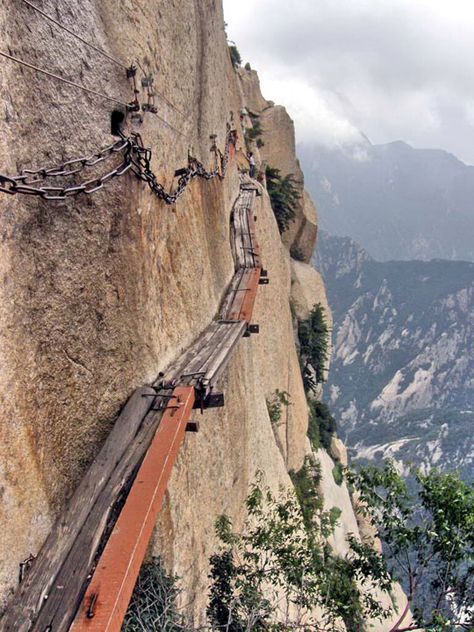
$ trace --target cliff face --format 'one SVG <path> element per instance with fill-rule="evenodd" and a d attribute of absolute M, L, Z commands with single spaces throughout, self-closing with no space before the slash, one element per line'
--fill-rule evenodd
<path fill-rule="evenodd" d="M 153 380 L 213 319 L 234 269 L 229 239 L 229 219 L 239 182 L 235 160 L 224 181 L 194 181 L 174 208 L 169 208 L 129 173 L 93 194 L 53 203 L 26 196 L 0 196 L 0 367 L 0 429 L 2 513 L 0 517 L 1 595 L 4 603 L 17 581 L 19 562 L 38 550 L 51 525 L 106 436 L 119 410 L 135 387 Z M 259 289 L 254 317 L 261 333 L 243 341 L 221 384 L 226 396 L 226 408 L 204 413 L 199 434 L 188 435 L 173 473 L 166 502 L 158 524 L 153 549 L 163 555 L 170 569 L 182 577 L 187 600 L 194 599 L 195 620 L 201 620 L 206 598 L 208 559 L 216 546 L 213 527 L 216 516 L 226 511 L 238 526 L 244 518 L 243 502 L 258 468 L 274 490 L 291 485 L 287 471 L 300 468 L 310 448 L 307 438 L 307 406 L 299 369 L 290 299 L 298 317 L 305 318 L 315 303 L 322 303 L 331 317 L 321 277 L 308 265 L 317 236 L 317 211 L 303 188 L 303 177 L 296 158 L 293 125 L 284 109 L 263 100 L 255 72 L 232 69 L 225 40 L 222 7 L 214 0 L 124 3 L 119 13 L 111 0 L 88 0 L 79 8 L 72 2 L 47 1 L 43 8 L 89 39 L 125 61 L 136 59 L 155 75 L 155 89 L 172 101 L 184 117 L 157 96 L 159 114 L 176 128 L 176 132 L 149 113 L 139 129 L 146 145 L 153 148 L 152 169 L 170 189 L 174 170 L 185 165 L 188 150 L 210 167 L 210 135 L 216 133 L 221 147 L 232 114 L 241 140 L 243 136 L 238 114 L 244 107 L 261 116 L 264 145 L 260 159 L 297 177 L 302 196 L 296 218 L 282 243 L 266 192 L 258 200 L 257 229 L 270 284 Z M 0 80 L 5 115 L 0 121 L 0 163 L 4 172 L 51 164 L 96 151 L 110 142 L 110 104 L 11 64 L 1 65 Z M 0 32 L 12 54 L 121 99 L 130 100 L 131 92 L 124 74 L 19 4 L 0 9 Z M 328 498 L 339 497 L 343 511 L 335 549 L 345 551 L 341 532 L 357 529 L 347 490 L 338 495 L 329 479 Z M 265 401 L 278 389 L 291 393 L 284 423 L 274 429 L 269 418 Z M 330 456 L 324 454 L 323 494 L 332 469 Z M 289 248 L 298 248 L 304 261 L 290 261 Z"/>
<path fill-rule="evenodd" d="M 24 196 L 0 196 L 1 250 L 0 318 L 1 392 L 0 432 L 3 502 L 0 528 L 2 557 L 1 583 L 4 588 L 17 584 L 18 562 L 37 550 L 55 516 L 98 449 L 121 406 L 135 387 L 149 381 L 212 320 L 234 267 L 229 245 L 229 214 L 237 189 L 236 171 L 231 171 L 224 184 L 194 182 L 173 210 L 154 197 L 147 187 L 128 174 L 92 195 L 61 202 L 48 202 Z M 230 110 L 237 111 L 240 102 L 226 48 L 221 7 L 215 2 L 126 3 L 118 13 L 113 2 L 90 1 L 78 8 L 74 3 L 45 3 L 44 9 L 53 14 L 56 8 L 62 21 L 127 63 L 138 57 L 155 74 L 156 89 L 169 98 L 185 117 L 160 100 L 160 114 L 182 133 L 174 131 L 149 114 L 140 129 L 146 145 L 154 148 L 152 168 L 170 188 L 174 170 L 185 165 L 188 147 L 207 165 L 211 162 L 209 134 L 216 133 L 221 147 Z M 0 162 L 3 171 L 16 173 L 19 167 L 51 166 L 72 157 L 88 155 L 110 143 L 111 104 L 12 64 L 2 64 L 0 77 L 5 113 L 1 120 Z M 0 10 L 2 41 L 17 56 L 123 100 L 131 100 L 132 93 L 124 73 L 50 25 L 22 4 L 9 4 Z"/>

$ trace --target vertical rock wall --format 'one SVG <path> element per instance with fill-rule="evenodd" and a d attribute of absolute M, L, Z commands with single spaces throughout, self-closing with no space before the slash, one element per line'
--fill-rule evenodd
<path fill-rule="evenodd" d="M 93 194 L 53 203 L 29 197 L 0 195 L 0 554 L 0 606 L 17 584 L 19 562 L 39 549 L 51 525 L 106 436 L 121 406 L 135 387 L 150 381 L 193 340 L 215 315 L 234 268 L 229 241 L 229 216 L 238 192 L 238 173 L 234 163 L 224 183 L 195 181 L 174 208 L 167 207 L 130 173 Z M 289 248 L 297 249 L 308 262 L 314 247 L 317 229 L 316 210 L 303 190 L 303 178 L 295 154 L 293 123 L 283 109 L 263 100 L 254 71 L 233 71 L 227 50 L 221 3 L 217 0 L 175 0 L 120 3 L 120 11 L 112 0 L 43 0 L 41 8 L 127 64 L 136 59 L 155 76 L 156 89 L 174 103 L 180 113 L 157 96 L 159 112 L 177 131 L 148 113 L 139 129 L 146 145 L 153 149 L 152 167 L 161 181 L 171 188 L 174 170 L 185 165 L 188 150 L 210 166 L 210 135 L 217 132 L 221 148 L 231 111 L 242 139 L 238 113 L 245 107 L 261 116 L 265 137 L 262 159 L 299 179 L 302 198 L 295 222 L 281 240 L 266 192 L 259 199 L 256 211 L 264 265 L 269 270 L 270 285 L 259 288 L 255 316 L 262 333 L 243 341 L 221 385 L 226 394 L 226 408 L 205 413 L 199 434 L 187 436 L 170 484 L 166 505 L 158 522 L 153 549 L 163 554 L 171 570 L 182 576 L 188 599 L 194 599 L 195 620 L 202 620 L 206 596 L 208 559 L 216 545 L 212 527 L 217 514 L 227 512 L 238 526 L 244 518 L 243 502 L 258 468 L 274 490 L 291 484 L 287 472 L 300 467 L 309 448 L 306 438 L 307 408 L 294 341 L 290 297 L 297 298 L 303 311 L 324 300 L 324 286 L 308 278 L 305 262 L 290 262 Z M 93 153 L 110 142 L 110 115 L 115 105 L 6 61 L 0 66 L 0 173 L 14 173 Z M 124 101 L 131 100 L 131 88 L 122 71 L 40 17 L 21 2 L 0 5 L 0 32 L 2 47 L 18 57 Z M 265 402 L 277 389 L 289 391 L 292 402 L 280 427 L 272 427 Z M 100 167 L 86 173 L 88 178 L 102 172 Z"/>

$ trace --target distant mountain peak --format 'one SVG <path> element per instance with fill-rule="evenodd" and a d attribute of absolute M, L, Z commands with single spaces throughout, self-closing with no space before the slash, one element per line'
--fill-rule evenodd
<path fill-rule="evenodd" d="M 412 259 L 429 260 L 435 258 L 459 260 L 474 260 L 474 168 L 465 164 L 450 153 L 439 149 L 417 149 L 402 140 L 375 146 L 367 138 L 358 143 L 331 149 L 320 146 L 300 145 L 299 152 L 305 175 L 305 184 L 318 204 L 322 227 L 334 235 L 350 236 L 363 246 L 370 255 L 381 261 L 395 259 Z"/>

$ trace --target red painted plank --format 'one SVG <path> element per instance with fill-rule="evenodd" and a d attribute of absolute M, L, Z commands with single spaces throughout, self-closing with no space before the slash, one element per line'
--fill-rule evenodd
<path fill-rule="evenodd" d="M 172 399 L 164 413 L 154 439 L 142 464 L 128 497 L 96 568 L 80 609 L 71 628 L 72 632 L 119 632 L 161 507 L 170 476 L 186 431 L 186 425 L 190 418 L 195 398 L 194 387 L 176 387 L 172 393 L 177 399 Z"/>
<path fill-rule="evenodd" d="M 255 300 L 261 272 L 261 268 L 252 268 L 245 271 L 233 302 L 231 306 L 227 317 L 231 320 L 243 320 L 250 324 L 252 317 Z"/>

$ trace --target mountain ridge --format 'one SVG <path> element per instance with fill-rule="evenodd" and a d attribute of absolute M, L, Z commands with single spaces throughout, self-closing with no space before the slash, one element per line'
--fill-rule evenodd
<path fill-rule="evenodd" d="M 346 235 L 354 239 L 379 261 L 421 259 L 474 260 L 474 248 L 471 236 L 474 232 L 474 167 L 464 163 L 452 154 L 440 149 L 415 149 L 403 140 L 380 145 L 367 142 L 332 149 L 302 143 L 298 148 L 308 190 L 318 200 L 322 228 L 337 236 Z"/>
<path fill-rule="evenodd" d="M 432 461 L 444 467 L 461 468 L 467 476 L 472 476 L 474 449 L 469 438 L 474 415 L 474 363 L 468 352 L 473 348 L 474 324 L 472 309 L 474 302 L 474 262 L 435 260 L 427 261 L 399 261 L 377 262 L 351 239 L 332 236 L 321 230 L 318 249 L 312 261 L 324 278 L 334 319 L 333 341 L 334 351 L 327 389 L 328 397 L 340 423 L 342 435 L 356 457 L 379 460 L 384 456 L 392 456 L 406 465 L 412 460 L 426 466 Z M 431 440 L 440 454 L 434 459 L 428 445 Z"/>

